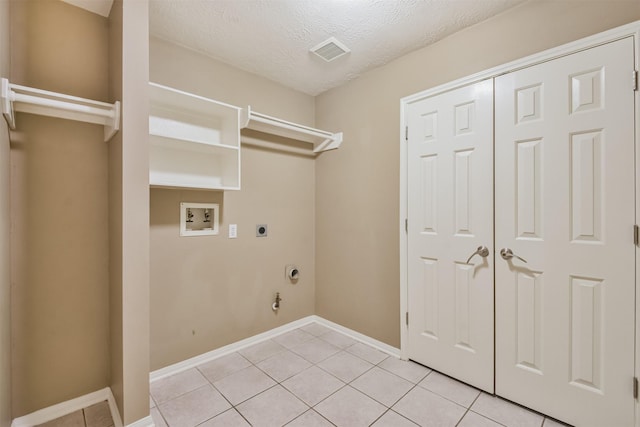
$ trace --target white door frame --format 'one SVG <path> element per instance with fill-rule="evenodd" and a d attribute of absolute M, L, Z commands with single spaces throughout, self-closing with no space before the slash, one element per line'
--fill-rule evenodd
<path fill-rule="evenodd" d="M 635 53 L 634 63 L 636 71 L 640 69 L 640 20 L 632 23 L 619 27 L 523 58 L 405 97 L 400 100 L 400 214 L 399 218 L 400 250 L 400 313 L 401 335 L 401 359 L 408 359 L 407 344 L 407 333 L 406 314 L 408 306 L 408 259 L 407 254 L 408 236 L 405 230 L 405 222 L 408 216 L 407 148 L 405 111 L 409 105 L 423 99 L 486 79 L 491 79 L 503 74 L 524 68 L 627 37 L 633 37 Z M 636 164 L 636 180 L 635 184 L 636 206 L 635 222 L 640 225 L 640 91 L 635 91 L 635 117 L 636 127 L 635 142 Z M 637 269 L 640 264 L 640 250 L 636 249 L 636 349 L 635 372 L 636 377 L 640 376 L 640 281 Z M 636 398 L 635 426 L 640 427 L 640 401 Z M 632 76 L 629 76 L 629 85 L 632 86 Z"/>

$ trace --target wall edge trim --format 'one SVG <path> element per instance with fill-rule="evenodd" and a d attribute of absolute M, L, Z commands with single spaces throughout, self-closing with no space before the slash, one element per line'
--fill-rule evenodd
<path fill-rule="evenodd" d="M 270 339 L 314 322 L 333 330 L 348 336 L 358 341 L 369 345 L 385 353 L 398 358 L 400 357 L 400 350 L 382 342 L 323 318 L 315 315 L 311 315 L 264 332 L 185 360 L 154 371 L 150 373 L 150 381 L 151 383 L 195 367 L 199 365 L 216 359 L 266 340 Z M 23 427 L 21 426 L 11 426 L 14 427 Z"/>
<path fill-rule="evenodd" d="M 44 408 L 18 418 L 13 419 L 10 427 L 31 427 L 48 422 L 95 404 L 106 400 L 109 404 L 110 410 L 114 423 L 114 427 L 122 427 L 122 423 L 120 417 L 111 389 L 107 386 L 106 388 L 72 399 Z"/>

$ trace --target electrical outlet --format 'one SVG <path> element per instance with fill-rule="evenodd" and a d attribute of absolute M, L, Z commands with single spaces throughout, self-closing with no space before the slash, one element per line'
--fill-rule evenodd
<path fill-rule="evenodd" d="M 229 224 L 228 235 L 229 239 L 233 239 L 237 238 L 237 224 Z"/>
<path fill-rule="evenodd" d="M 256 225 L 256 237 L 266 237 L 268 229 L 266 224 L 260 224 Z"/>

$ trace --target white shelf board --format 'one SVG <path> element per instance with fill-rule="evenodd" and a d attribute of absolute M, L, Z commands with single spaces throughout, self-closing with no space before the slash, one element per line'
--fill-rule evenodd
<path fill-rule="evenodd" d="M 333 133 L 290 122 L 253 111 L 249 105 L 247 108 L 242 109 L 241 123 L 241 127 L 279 136 L 311 143 L 313 146 L 313 152 L 316 153 L 339 148 L 342 142 L 343 133 Z"/>
<path fill-rule="evenodd" d="M 240 139 L 239 120 L 240 108 L 204 97 L 155 83 L 149 82 L 150 104 L 149 128 L 150 138 L 150 183 L 151 187 L 176 188 L 192 188 L 212 190 L 240 190 Z"/>
<path fill-rule="evenodd" d="M 10 83 L 8 79 L 2 78 L 0 82 L 0 98 L 3 116 L 11 129 L 16 129 L 15 112 L 22 112 L 66 119 L 99 124 L 104 126 L 104 141 L 108 141 L 119 130 L 120 114 L 120 102 L 118 101 L 112 104 L 23 86 Z"/>

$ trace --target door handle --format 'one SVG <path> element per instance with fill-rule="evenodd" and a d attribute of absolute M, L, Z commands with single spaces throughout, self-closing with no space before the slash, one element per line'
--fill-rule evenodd
<path fill-rule="evenodd" d="M 514 257 L 520 260 L 525 263 L 527 263 L 527 261 L 521 257 L 513 253 L 511 249 L 507 248 L 504 248 L 500 250 L 500 254 L 503 259 L 508 261 L 512 259 Z"/>
<path fill-rule="evenodd" d="M 475 252 L 467 259 L 466 264 L 469 264 L 471 259 L 475 256 L 478 255 L 484 258 L 488 256 L 489 254 L 489 249 L 485 246 L 479 246 Z"/>

